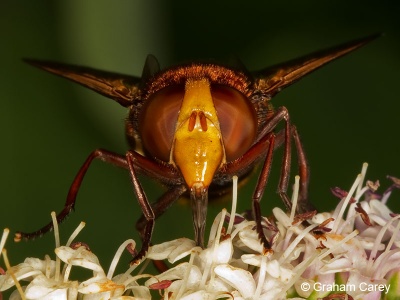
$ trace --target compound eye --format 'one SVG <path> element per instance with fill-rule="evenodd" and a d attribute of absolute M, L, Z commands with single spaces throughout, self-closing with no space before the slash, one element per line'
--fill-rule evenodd
<path fill-rule="evenodd" d="M 255 110 L 249 99 L 240 92 L 230 87 L 222 85 L 213 85 L 211 91 L 214 103 L 218 116 L 224 144 L 227 163 L 242 156 L 251 146 L 256 138 L 257 128 L 257 118 Z"/>
<path fill-rule="evenodd" d="M 177 119 L 184 95 L 184 86 L 171 86 L 164 88 L 152 95 L 146 101 L 142 110 L 139 122 L 139 131 L 142 141 L 144 149 L 151 155 L 163 161 L 168 162 L 170 158 L 170 153 L 173 141 Z"/>

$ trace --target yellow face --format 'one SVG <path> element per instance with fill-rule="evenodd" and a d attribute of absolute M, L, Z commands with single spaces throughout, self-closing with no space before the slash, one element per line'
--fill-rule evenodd
<path fill-rule="evenodd" d="M 180 170 L 190 190 L 194 185 L 206 188 L 211 184 L 215 172 L 225 161 L 225 154 L 220 127 L 216 110 L 214 104 L 208 79 L 203 78 L 201 79 L 188 79 L 185 85 L 185 91 L 177 122 L 173 144 L 171 153 L 170 162 L 175 164 Z"/>

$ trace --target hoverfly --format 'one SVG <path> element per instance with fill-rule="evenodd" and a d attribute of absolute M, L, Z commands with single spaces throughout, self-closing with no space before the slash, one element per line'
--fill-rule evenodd
<path fill-rule="evenodd" d="M 74 208 L 78 191 L 87 170 L 95 158 L 129 170 L 135 193 L 143 213 L 136 226 L 142 237 L 142 247 L 133 260 L 135 262 L 141 259 L 149 248 L 155 221 L 172 203 L 185 194 L 190 196 L 196 244 L 203 246 L 208 201 L 209 195 L 221 194 L 229 190 L 231 178 L 235 175 L 242 179 L 259 163 L 263 164 L 252 199 L 253 216 L 257 224 L 256 229 L 265 249 L 270 249 L 270 244 L 262 230 L 260 202 L 269 176 L 273 154 L 276 148 L 283 146 L 283 156 L 278 191 L 285 205 L 290 208 L 291 204 L 287 192 L 291 161 L 291 146 L 294 139 L 299 165 L 300 187 L 298 212 L 305 212 L 313 208 L 308 202 L 309 171 L 306 158 L 295 126 L 291 124 L 288 110 L 283 106 L 273 109 L 270 99 L 283 89 L 319 67 L 364 45 L 379 36 L 373 35 L 254 72 L 249 72 L 240 68 L 210 63 L 192 63 L 175 66 L 162 70 L 154 56 L 148 55 L 141 77 L 128 76 L 89 68 L 35 60 L 26 60 L 30 64 L 78 83 L 114 100 L 130 110 L 126 122 L 126 135 L 130 148 L 124 156 L 104 149 L 97 149 L 90 154 L 78 172 L 70 188 L 64 208 L 57 216 L 57 221 L 61 223 Z M 151 205 L 137 177 L 139 172 L 167 186 L 167 191 Z M 52 223 L 32 233 L 17 232 L 17 239 L 29 239 L 39 236 L 52 229 Z M 283 123 L 283 129 L 277 131 L 277 125 Z"/>

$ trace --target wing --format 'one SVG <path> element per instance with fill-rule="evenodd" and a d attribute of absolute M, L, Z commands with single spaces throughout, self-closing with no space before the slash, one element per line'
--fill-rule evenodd
<path fill-rule="evenodd" d="M 305 56 L 272 66 L 252 73 L 255 79 L 256 88 L 261 90 L 272 97 L 282 89 L 290 85 L 313 71 L 334 60 L 363 46 L 381 35 L 382 34 L 376 34 L 356 40 L 330 48 L 315 52 Z"/>
<path fill-rule="evenodd" d="M 138 94 L 140 90 L 141 78 L 122 74 L 108 72 L 86 67 L 57 63 L 56 62 L 25 59 L 26 62 L 32 65 L 80 84 L 105 96 L 114 100 L 124 107 L 132 105 L 134 99 Z"/>

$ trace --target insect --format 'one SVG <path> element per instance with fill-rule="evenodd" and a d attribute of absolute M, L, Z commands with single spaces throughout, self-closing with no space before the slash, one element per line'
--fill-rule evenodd
<path fill-rule="evenodd" d="M 35 60 L 26 60 L 30 64 L 78 83 L 114 100 L 130 110 L 126 122 L 126 135 L 130 148 L 124 156 L 104 149 L 97 149 L 90 154 L 78 172 L 70 188 L 64 208 L 57 216 L 57 221 L 61 223 L 74 208 L 78 191 L 87 170 L 95 158 L 128 170 L 135 193 L 143 213 L 136 226 L 142 237 L 142 248 L 131 262 L 136 262 L 144 256 L 150 245 L 155 219 L 162 215 L 174 201 L 185 194 L 190 197 L 196 244 L 203 246 L 208 200 L 209 196 L 219 195 L 229 190 L 232 177 L 236 175 L 243 180 L 258 163 L 263 163 L 252 199 L 253 216 L 257 224 L 256 229 L 265 250 L 270 249 L 270 243 L 263 233 L 260 203 L 269 176 L 274 149 L 283 146 L 283 156 L 278 191 L 286 207 L 292 207 L 287 192 L 291 161 L 292 138 L 297 151 L 300 179 L 300 193 L 298 212 L 308 212 L 312 207 L 308 202 L 309 171 L 305 154 L 295 126 L 291 124 L 288 110 L 283 106 L 273 109 L 270 99 L 283 89 L 319 67 L 364 45 L 379 36 L 373 35 L 254 72 L 249 72 L 241 67 L 220 65 L 211 63 L 193 63 L 175 66 L 162 70 L 154 56 L 148 55 L 141 77 L 128 76 L 89 68 Z M 137 177 L 140 172 L 167 186 L 167 191 L 151 205 Z M 50 223 L 37 231 L 30 233 L 17 232 L 16 239 L 31 239 L 53 229 Z M 283 125 L 283 129 L 277 130 L 279 124 Z"/>

